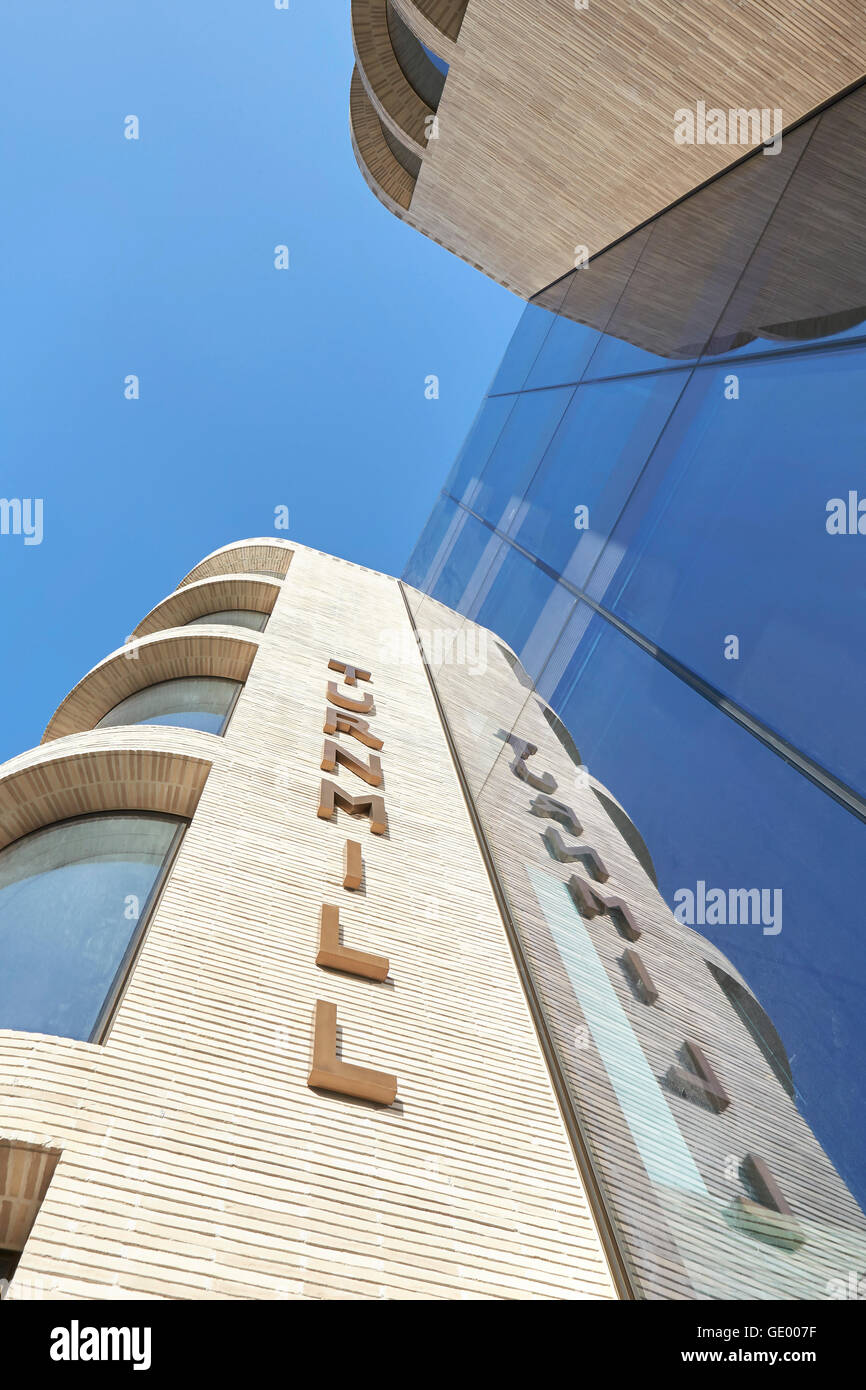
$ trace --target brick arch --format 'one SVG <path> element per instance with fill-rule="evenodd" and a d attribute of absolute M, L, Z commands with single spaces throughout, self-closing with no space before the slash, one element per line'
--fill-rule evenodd
<path fill-rule="evenodd" d="M 350 92 L 350 131 L 354 154 L 362 175 L 375 196 L 395 215 L 406 220 L 404 215 L 411 203 L 416 181 L 412 174 L 400 164 L 386 140 L 381 122 L 372 104 L 356 67 L 353 73 Z"/>
<path fill-rule="evenodd" d="M 285 578 L 291 562 L 293 550 L 287 543 L 263 538 L 234 543 L 214 551 L 195 566 L 179 583 L 178 590 L 198 580 L 229 574 L 275 574 L 277 578 Z"/>
<path fill-rule="evenodd" d="M 111 729 L 71 737 L 47 748 L 43 746 L 0 767 L 0 850 L 26 834 L 73 817 L 115 811 L 155 812 L 189 819 L 193 816 L 213 762 L 214 736 L 191 730 L 158 729 Z"/>
<path fill-rule="evenodd" d="M 171 594 L 154 607 L 134 630 L 133 637 L 138 638 L 168 629 L 181 627 L 209 613 L 226 610 L 245 609 L 270 615 L 280 591 L 281 581 L 250 574 L 234 574 L 194 581 Z"/>
<path fill-rule="evenodd" d="M 352 36 L 358 74 L 377 117 L 383 126 L 413 155 L 420 160 L 426 152 L 426 119 L 433 114 L 433 109 L 416 92 L 404 74 L 394 49 L 388 24 L 387 0 L 352 0 L 351 9 Z"/>
<path fill-rule="evenodd" d="M 436 52 L 444 60 L 450 62 L 457 52 L 457 42 L 469 0 L 391 0 L 394 7 L 419 39 Z"/>
<path fill-rule="evenodd" d="M 174 629 L 139 639 L 116 651 L 95 667 L 78 683 L 57 709 L 43 736 L 43 744 L 68 735 L 94 729 L 99 720 L 126 697 L 159 682 L 184 677 L 204 676 L 221 677 L 241 682 L 246 680 L 258 648 L 259 634 L 244 628 L 244 637 L 228 628 L 218 633 L 202 627 L 197 629 Z"/>

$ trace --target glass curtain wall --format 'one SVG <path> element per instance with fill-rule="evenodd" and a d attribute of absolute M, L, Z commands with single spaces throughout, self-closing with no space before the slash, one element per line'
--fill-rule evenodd
<path fill-rule="evenodd" d="M 758 153 L 537 296 L 528 308 L 404 574 L 418 628 L 432 627 L 441 602 L 505 640 L 522 668 L 520 700 L 507 710 L 476 713 L 470 783 L 491 818 L 503 809 L 483 800 L 498 761 L 514 755 L 496 734 L 520 729 L 521 711 L 542 700 L 558 715 L 584 769 L 623 806 L 647 845 L 662 896 L 677 920 L 714 944 L 744 977 L 788 1055 L 795 1104 L 861 1206 L 866 1198 L 866 1043 L 860 1021 L 866 974 L 861 905 L 866 895 L 866 754 L 858 719 L 866 672 L 866 492 L 862 464 L 866 422 L 866 268 L 861 243 L 866 214 L 866 89 L 860 88 L 786 135 L 777 156 Z"/>

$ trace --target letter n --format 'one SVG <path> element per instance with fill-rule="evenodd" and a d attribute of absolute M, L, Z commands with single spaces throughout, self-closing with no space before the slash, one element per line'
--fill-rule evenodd
<path fill-rule="evenodd" d="M 334 772 L 339 762 L 361 779 L 373 786 L 380 786 L 382 782 L 382 774 L 381 761 L 375 753 L 369 754 L 369 763 L 366 763 L 347 748 L 330 739 L 324 741 L 321 763 L 321 769 L 328 772 Z"/>

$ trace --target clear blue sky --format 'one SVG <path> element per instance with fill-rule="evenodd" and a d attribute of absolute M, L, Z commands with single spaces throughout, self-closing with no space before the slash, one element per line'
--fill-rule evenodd
<path fill-rule="evenodd" d="M 88 669 L 114 648 L 202 555 L 234 539 L 272 532 L 275 506 L 290 508 L 290 538 L 385 571 L 400 573 L 518 320 L 522 302 L 390 215 L 371 194 L 355 165 L 347 126 L 352 57 L 348 0 L 291 0 L 290 11 L 276 11 L 272 0 L 4 0 L 0 80 L 3 248 L 0 269 L 3 320 L 1 497 L 44 498 L 44 540 L 26 547 L 21 536 L 0 536 L 0 632 L 4 669 L 0 761 L 37 744 L 55 707 Z M 290 246 L 291 270 L 274 270 L 274 246 Z M 424 379 L 434 372 L 441 380 L 439 401 L 425 400 Z M 140 140 L 124 139 L 124 117 L 140 118 Z M 124 399 L 124 378 L 140 377 L 140 400 Z"/>

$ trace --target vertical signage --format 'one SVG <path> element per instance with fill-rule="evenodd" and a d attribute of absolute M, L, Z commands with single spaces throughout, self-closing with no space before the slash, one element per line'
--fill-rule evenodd
<path fill-rule="evenodd" d="M 372 731 L 365 715 L 375 715 L 372 692 L 358 692 L 358 682 L 372 683 L 372 673 L 336 659 L 329 660 L 329 669 L 342 674 L 342 682 L 328 680 L 326 686 L 327 703 L 323 726 L 325 737 L 321 760 L 321 770 L 338 776 L 341 768 L 372 789 L 381 786 L 383 778 L 379 754 L 384 744 Z M 312 1066 L 308 1078 L 308 1086 L 390 1106 L 397 1094 L 397 1076 L 343 1061 L 338 1046 L 337 1005 L 317 999 L 314 1013 Z M 339 905 L 323 903 L 320 912 L 317 966 L 378 983 L 388 977 L 389 958 L 352 948 L 344 943 Z M 317 817 L 331 820 L 337 807 L 353 816 L 368 816 L 371 834 L 385 834 L 388 824 L 383 796 L 368 790 L 352 793 L 342 784 L 324 777 L 320 783 Z M 357 892 L 363 882 L 364 864 L 360 842 L 347 838 L 343 852 L 343 890 Z M 368 752 L 355 751 L 342 738 L 355 740 Z M 339 688 L 341 684 L 354 689 L 350 695 Z"/>

